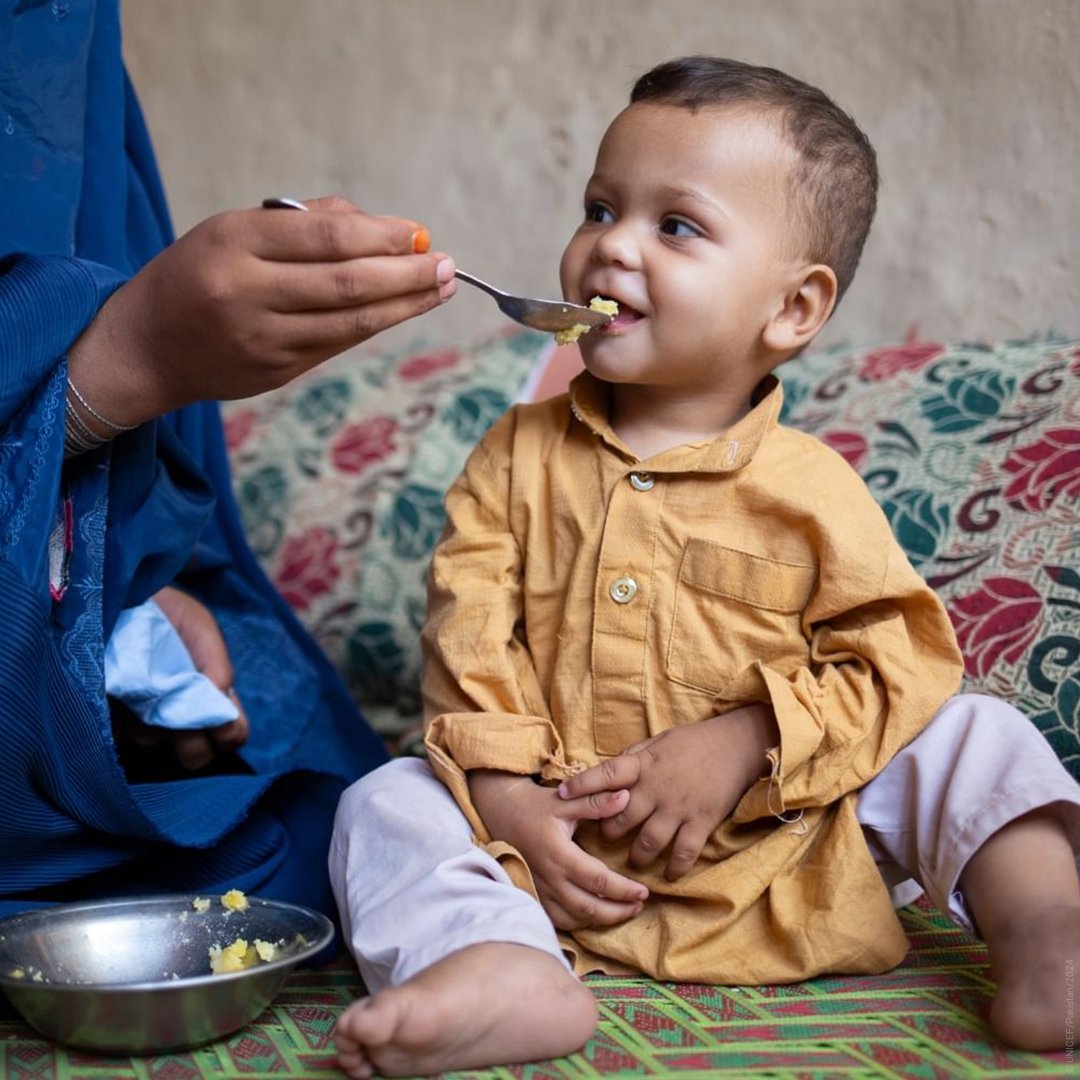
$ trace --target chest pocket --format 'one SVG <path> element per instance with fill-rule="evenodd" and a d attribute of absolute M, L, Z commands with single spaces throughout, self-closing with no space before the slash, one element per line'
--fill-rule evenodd
<path fill-rule="evenodd" d="M 751 670 L 755 660 L 786 674 L 808 662 L 809 646 L 802 629 L 802 614 L 810 599 L 818 573 L 813 566 L 781 562 L 707 541 L 691 539 L 686 545 L 679 569 L 673 615 L 665 665 L 669 679 L 730 700 L 740 700 L 758 681 Z"/>

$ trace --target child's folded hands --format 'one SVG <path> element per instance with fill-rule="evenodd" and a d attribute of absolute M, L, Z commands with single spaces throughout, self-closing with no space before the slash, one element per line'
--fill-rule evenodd
<path fill-rule="evenodd" d="M 623 810 L 629 799 L 627 791 L 602 791 L 575 799 L 562 798 L 556 788 L 539 786 L 529 777 L 491 770 L 473 770 L 468 773 L 471 798 L 492 838 L 514 845 L 528 864 L 541 903 L 556 928 L 566 930 L 617 924 L 639 913 L 649 893 L 645 886 L 615 872 L 577 845 L 573 838 L 579 821 L 604 819 Z"/>
<path fill-rule="evenodd" d="M 626 808 L 602 818 L 601 833 L 607 840 L 617 840 L 636 831 L 629 853 L 630 866 L 643 870 L 668 851 L 664 875 L 669 881 L 678 879 L 691 869 L 712 833 L 730 815 L 749 786 L 758 778 L 765 763 L 765 751 L 777 741 L 776 726 L 770 707 L 755 703 L 702 721 L 666 730 L 564 781 L 557 789 L 560 796 L 575 803 L 584 797 L 629 790 Z"/>

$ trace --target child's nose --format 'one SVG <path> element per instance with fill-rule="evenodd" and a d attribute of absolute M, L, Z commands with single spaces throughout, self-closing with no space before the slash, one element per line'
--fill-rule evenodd
<path fill-rule="evenodd" d="M 638 269 L 641 264 L 641 246 L 632 223 L 625 221 L 616 221 L 605 228 L 597 239 L 594 249 L 595 257 L 604 264 L 620 266 L 629 269 Z"/>

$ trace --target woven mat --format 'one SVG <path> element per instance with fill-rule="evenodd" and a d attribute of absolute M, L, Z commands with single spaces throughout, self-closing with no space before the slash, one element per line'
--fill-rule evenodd
<path fill-rule="evenodd" d="M 835 1078 L 1078 1077 L 1080 1068 L 1064 1054 L 1039 1055 L 1008 1050 L 991 1039 L 985 1024 L 992 990 L 985 949 L 934 911 L 918 904 L 901 912 L 913 946 L 905 963 L 890 973 L 872 978 L 824 978 L 793 986 L 726 988 L 600 977 L 587 980 L 600 1002 L 601 1020 L 598 1032 L 580 1054 L 534 1065 L 444 1074 L 446 1080 L 586 1080 L 598 1076 L 662 1078 L 687 1073 L 711 1077 Z M 16 1020 L 0 1021 L 0 1075 L 6 1080 L 163 1080 L 325 1078 L 337 1076 L 329 1033 L 337 1016 L 362 991 L 355 969 L 343 961 L 322 970 L 296 973 L 261 1018 L 232 1038 L 194 1051 L 147 1058 L 99 1058 L 52 1046 Z"/>

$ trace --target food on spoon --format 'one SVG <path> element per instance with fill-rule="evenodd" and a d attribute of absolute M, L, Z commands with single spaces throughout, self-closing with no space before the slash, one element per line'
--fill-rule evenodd
<path fill-rule="evenodd" d="M 209 910 L 210 902 L 209 898 L 195 897 L 192 902 L 192 907 L 196 912 L 204 913 Z"/>
<path fill-rule="evenodd" d="M 577 324 L 568 329 L 555 332 L 556 345 L 562 345 L 574 342 L 592 328 L 585 324 Z M 618 305 L 616 301 L 603 298 L 595 295 L 590 301 L 589 305 L 590 309 L 615 316 L 618 312 Z"/>

